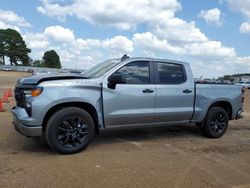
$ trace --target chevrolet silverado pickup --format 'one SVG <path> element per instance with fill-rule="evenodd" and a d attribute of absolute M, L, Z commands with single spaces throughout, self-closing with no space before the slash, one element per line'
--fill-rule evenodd
<path fill-rule="evenodd" d="M 194 124 L 198 125 L 205 136 L 212 138 L 219 138 L 224 134 L 228 126 L 229 120 L 238 119 L 242 117 L 244 94 L 241 86 L 222 84 L 203 84 L 195 83 L 193 77 L 189 64 L 185 62 L 170 60 L 151 58 L 133 58 L 125 56 L 120 59 L 114 59 L 108 60 L 91 68 L 80 75 L 68 74 L 53 74 L 35 75 L 18 80 L 15 89 L 16 106 L 12 110 L 15 129 L 20 133 L 29 137 L 38 137 L 45 136 L 46 140 L 51 148 L 59 153 L 68 154 L 78 152 L 86 148 L 95 134 L 108 129 L 137 127 L 153 127 L 161 125 L 165 126 L 169 125 Z"/>

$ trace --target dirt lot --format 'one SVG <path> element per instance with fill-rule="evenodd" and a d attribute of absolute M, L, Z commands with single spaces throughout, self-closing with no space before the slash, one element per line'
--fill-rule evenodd
<path fill-rule="evenodd" d="M 4 105 L 8 112 L 0 112 L 0 187 L 59 187 L 63 186 L 84 187 L 250 187 L 250 95 L 250 91 L 247 91 L 246 95 L 244 119 L 236 121 L 231 121 L 227 133 L 220 139 L 207 139 L 201 135 L 199 129 L 194 126 L 183 126 L 123 131 L 114 131 L 95 138 L 89 147 L 84 151 L 78 154 L 70 155 L 60 155 L 55 153 L 46 145 L 20 135 L 13 129 L 10 110 L 14 103 L 13 97 L 10 103 Z M 6 88 L 13 87 L 17 78 L 28 75 L 28 74 L 12 72 L 0 72 L 0 93 L 1 97 Z"/>

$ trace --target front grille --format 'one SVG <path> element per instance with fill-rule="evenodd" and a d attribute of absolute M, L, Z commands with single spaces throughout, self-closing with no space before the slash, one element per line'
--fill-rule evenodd
<path fill-rule="evenodd" d="M 16 87 L 14 91 L 15 93 L 15 95 L 16 105 L 20 107 L 25 107 L 25 98 L 24 89 Z"/>
<path fill-rule="evenodd" d="M 33 85 L 16 85 L 15 90 L 14 88 L 14 93 L 16 102 L 16 106 L 20 107 L 25 108 L 29 116 L 31 116 L 31 108 L 27 108 L 26 105 L 26 96 L 25 94 L 29 92 L 36 87 Z"/>

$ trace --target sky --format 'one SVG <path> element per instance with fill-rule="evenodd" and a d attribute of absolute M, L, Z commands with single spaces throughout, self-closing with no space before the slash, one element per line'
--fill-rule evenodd
<path fill-rule="evenodd" d="M 33 60 L 41 60 L 45 51 L 53 49 L 59 54 L 63 68 L 87 69 L 96 64 L 108 59 L 120 57 L 124 54 L 134 57 L 153 57 L 186 61 L 190 64 L 195 77 L 215 77 L 222 76 L 226 74 L 245 73 L 250 73 L 250 0 L 204 0 L 200 1 L 194 0 L 122 0 L 117 1 L 111 0 L 42 0 L 35 1 L 27 0 L 23 1 L 17 0 L 1 0 L 0 9 L 0 29 L 13 28 L 20 32 L 24 39 L 27 45 L 32 51 L 29 55 Z"/>

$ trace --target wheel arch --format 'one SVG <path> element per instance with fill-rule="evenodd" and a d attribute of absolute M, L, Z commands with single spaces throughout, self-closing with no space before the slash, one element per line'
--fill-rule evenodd
<path fill-rule="evenodd" d="M 231 103 L 227 101 L 223 100 L 221 101 L 217 101 L 211 104 L 208 109 L 207 112 L 208 112 L 211 107 L 216 107 L 214 106 L 219 107 L 220 107 L 224 109 L 227 113 L 230 120 L 232 119 L 233 111 L 233 109 Z"/>
<path fill-rule="evenodd" d="M 96 110 L 94 106 L 88 103 L 84 102 L 64 102 L 66 103 L 61 103 L 54 106 L 49 109 L 46 113 L 43 120 L 42 127 L 42 131 L 45 131 L 47 123 L 50 118 L 54 113 L 63 108 L 70 107 L 77 107 L 82 109 L 88 112 L 92 117 L 94 121 L 95 125 L 95 131 L 99 136 L 99 124 L 98 115 Z"/>

